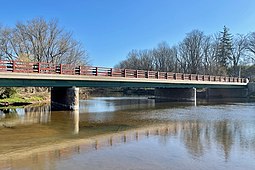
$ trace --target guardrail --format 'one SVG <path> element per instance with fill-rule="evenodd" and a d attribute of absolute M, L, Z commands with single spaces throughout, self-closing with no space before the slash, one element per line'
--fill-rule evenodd
<path fill-rule="evenodd" d="M 131 78 L 158 79 L 181 80 L 199 81 L 222 82 L 226 82 L 247 83 L 250 81 L 245 78 L 233 77 L 219 76 L 205 75 L 189 74 L 169 72 L 163 72 L 144 70 L 123 69 L 111 68 L 100 67 L 84 66 L 78 66 L 66 64 L 57 64 L 42 62 L 32 62 L 14 61 L 10 61 L 0 60 L 0 72 L 28 73 L 51 74 L 75 75 L 95 76 L 104 77 L 116 77 Z"/>

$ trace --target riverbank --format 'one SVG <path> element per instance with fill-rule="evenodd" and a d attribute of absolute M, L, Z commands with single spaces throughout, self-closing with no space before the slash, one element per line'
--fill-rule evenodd
<path fill-rule="evenodd" d="M 18 93 L 10 97 L 11 98 L 0 99 L 0 107 L 18 106 L 23 106 L 31 104 L 44 103 L 46 103 L 50 101 L 50 96 L 49 92 L 38 92 L 32 93 L 19 91 Z"/>

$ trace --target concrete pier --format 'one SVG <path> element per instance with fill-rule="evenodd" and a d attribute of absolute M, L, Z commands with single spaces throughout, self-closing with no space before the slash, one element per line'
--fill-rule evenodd
<path fill-rule="evenodd" d="M 248 95 L 248 89 L 246 88 L 234 89 L 218 88 L 208 88 L 206 91 L 206 98 L 209 99 L 231 99 L 242 98 L 246 98 Z"/>
<path fill-rule="evenodd" d="M 79 88 L 73 87 L 53 87 L 55 88 L 51 88 L 51 106 L 52 110 L 78 110 L 79 108 Z"/>
<path fill-rule="evenodd" d="M 175 101 L 184 102 L 188 102 L 193 101 L 191 102 L 196 102 L 196 88 L 156 88 L 155 91 L 155 95 L 156 101 Z"/>
<path fill-rule="evenodd" d="M 248 83 L 248 95 L 251 96 L 253 95 L 254 97 L 255 93 L 255 82 L 251 82 L 253 83 Z"/>
<path fill-rule="evenodd" d="M 73 123 L 74 129 L 73 134 L 79 134 L 79 110 L 77 109 L 73 111 L 72 110 L 73 119 Z"/>

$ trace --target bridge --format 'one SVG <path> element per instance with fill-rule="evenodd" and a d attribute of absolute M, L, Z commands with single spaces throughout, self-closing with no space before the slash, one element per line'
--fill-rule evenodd
<path fill-rule="evenodd" d="M 126 87 L 149 88 L 156 88 L 155 94 L 158 98 L 166 100 L 189 100 L 193 101 L 196 100 L 196 88 L 204 88 L 208 89 L 207 96 L 212 96 L 219 95 L 227 97 L 232 97 L 245 96 L 247 92 L 247 85 L 249 82 L 247 78 L 232 77 L 205 75 L 190 74 L 167 72 L 162 72 L 146 70 L 121 69 L 89 66 L 78 66 L 66 64 L 57 64 L 41 62 L 8 61 L 0 60 L 0 87 L 52 87 L 51 94 L 51 104 L 59 107 L 73 110 L 79 108 L 79 87 Z"/>

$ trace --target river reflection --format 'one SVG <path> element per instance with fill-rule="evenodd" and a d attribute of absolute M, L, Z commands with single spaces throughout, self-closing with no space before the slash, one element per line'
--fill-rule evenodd
<path fill-rule="evenodd" d="M 51 117 L 50 106 L 44 105 L 46 106 L 35 107 L 17 108 L 12 108 L 0 109 L 0 122 L 3 126 L 12 127 L 13 127 L 19 124 L 28 124 L 39 123 L 44 124 L 50 122 Z"/>
<path fill-rule="evenodd" d="M 206 104 L 194 106 L 182 104 L 165 103 L 155 104 L 153 100 L 148 100 L 144 98 L 97 98 L 89 101 L 81 101 L 81 110 L 74 112 L 51 112 L 49 106 L 11 110 L 9 111 L 13 117 L 8 115 L 8 111 L 1 111 L 0 123 L 5 126 L 0 127 L 0 168 L 29 169 L 145 169 L 253 169 L 255 165 L 255 103 L 233 103 L 213 105 Z"/>

